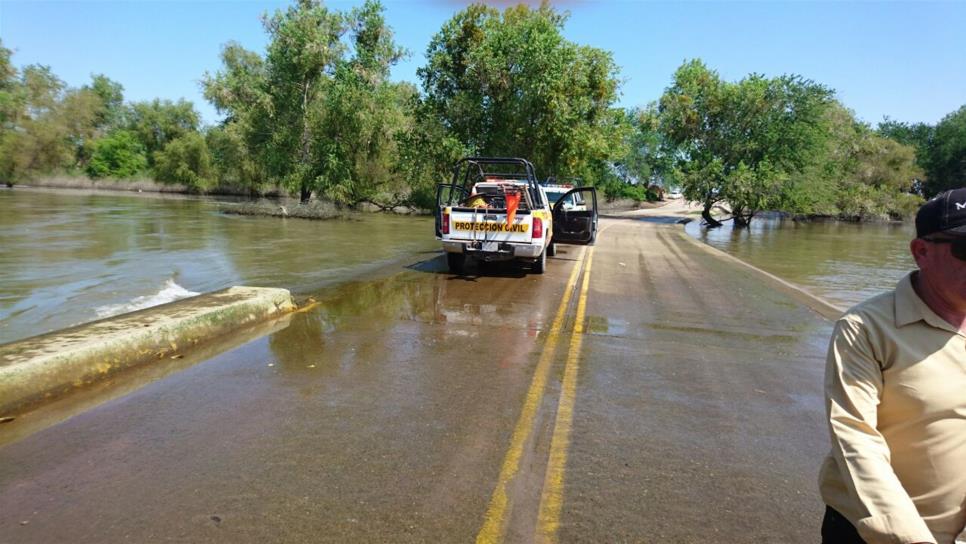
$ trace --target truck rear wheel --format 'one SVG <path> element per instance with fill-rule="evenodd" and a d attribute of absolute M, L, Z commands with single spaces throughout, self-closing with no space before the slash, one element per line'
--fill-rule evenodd
<path fill-rule="evenodd" d="M 546 252 L 547 252 L 547 256 L 551 256 L 551 257 L 556 255 L 556 244 L 552 242 L 548 245 Z"/>
<path fill-rule="evenodd" d="M 534 264 L 532 269 L 535 274 L 544 274 L 546 267 L 547 251 L 545 250 L 540 256 Z"/>
<path fill-rule="evenodd" d="M 448 267 L 451 272 L 455 274 L 460 274 L 464 271 L 465 258 L 464 254 L 460 253 L 447 253 L 447 261 Z"/>

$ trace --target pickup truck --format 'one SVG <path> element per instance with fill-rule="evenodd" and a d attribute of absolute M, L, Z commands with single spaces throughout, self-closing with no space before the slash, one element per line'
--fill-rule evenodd
<path fill-rule="evenodd" d="M 455 164 L 451 183 L 437 185 L 436 238 L 442 242 L 450 272 L 461 274 L 468 258 L 481 262 L 514 260 L 529 264 L 533 272 L 541 274 L 546 270 L 546 258 L 555 254 L 557 244 L 591 245 L 596 241 L 597 211 L 596 190 L 592 187 L 582 187 L 569 190 L 553 206 L 542 186 L 537 182 L 532 164 L 525 159 L 497 157 L 466 157 Z M 564 207 L 564 202 L 582 202 L 578 208 Z"/>
<path fill-rule="evenodd" d="M 563 209 L 569 211 L 576 211 L 585 210 L 586 206 L 581 193 L 571 191 L 574 185 L 566 184 L 543 183 L 541 186 L 544 190 L 552 207 L 559 202 L 562 202 Z"/>

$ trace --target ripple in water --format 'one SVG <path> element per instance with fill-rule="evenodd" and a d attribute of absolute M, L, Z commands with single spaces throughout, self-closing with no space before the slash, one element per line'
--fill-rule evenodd
<path fill-rule="evenodd" d="M 171 278 L 166 281 L 159 291 L 153 294 L 137 297 L 127 303 L 107 305 L 96 308 L 95 312 L 98 318 L 101 319 L 152 307 L 164 304 L 185 298 L 198 295 L 198 292 L 190 291 L 179 285 Z"/>

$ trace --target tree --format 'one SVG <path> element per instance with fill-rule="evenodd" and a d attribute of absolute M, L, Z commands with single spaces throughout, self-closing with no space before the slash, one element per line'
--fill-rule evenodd
<path fill-rule="evenodd" d="M 936 126 L 927 161 L 927 178 L 925 190 L 928 197 L 946 190 L 966 186 L 966 104 L 956 111 L 945 116 Z"/>
<path fill-rule="evenodd" d="M 87 172 L 93 178 L 111 177 L 116 178 L 128 178 L 138 174 L 147 168 L 148 164 L 144 147 L 133 132 L 119 130 L 97 141 L 94 145 L 93 153 L 87 166 Z"/>
<path fill-rule="evenodd" d="M 13 157 L 13 152 L 16 148 L 20 136 L 17 131 L 17 127 L 25 108 L 23 91 L 18 72 L 11 62 L 12 51 L 4 47 L 0 40 L 0 181 L 10 186 L 14 184 L 17 167 Z"/>
<path fill-rule="evenodd" d="M 758 211 L 768 209 L 794 210 L 798 192 L 808 188 L 789 182 L 795 175 L 804 171 L 822 151 L 827 134 L 822 120 L 833 96 L 830 89 L 792 74 L 769 79 L 755 73 L 735 83 L 725 82 L 699 60 L 692 60 L 682 65 L 675 73 L 672 84 L 662 96 L 659 107 L 662 129 L 679 154 L 678 172 L 686 198 L 703 203 L 702 217 L 711 227 L 722 224 L 710 214 L 715 206 L 727 203 L 736 226 L 746 227 Z"/>
<path fill-rule="evenodd" d="M 155 153 L 155 176 L 160 181 L 168 183 L 179 183 L 194 189 L 202 189 L 208 186 L 214 178 L 211 157 L 205 138 L 199 132 L 189 132 L 167 143 L 164 149 Z"/>
<path fill-rule="evenodd" d="M 614 108 L 619 88 L 618 70 L 610 53 L 570 42 L 563 37 L 562 30 L 568 15 L 556 12 L 547 2 L 534 10 L 522 4 L 501 12 L 481 4 L 472 4 L 446 22 L 427 48 L 427 64 L 418 70 L 428 109 L 462 146 L 480 155 L 509 155 L 529 158 L 542 174 L 562 177 L 579 177 L 588 182 L 600 180 L 610 173 L 611 162 L 622 154 L 627 125 L 622 114 Z"/>
<path fill-rule="evenodd" d="M 254 194 L 265 181 L 264 169 L 253 159 L 253 155 L 247 151 L 238 123 L 227 122 L 220 126 L 209 128 L 205 134 L 206 144 L 209 150 L 214 177 L 220 185 L 249 188 Z"/>
<path fill-rule="evenodd" d="M 4 47 L 0 40 L 0 136 L 6 130 L 11 129 L 17 122 L 22 113 L 24 104 L 22 87 L 18 72 L 11 62 L 12 51 Z"/>
<path fill-rule="evenodd" d="M 625 194 L 639 200 L 648 199 L 657 199 L 656 195 L 647 193 L 648 187 L 659 186 L 665 188 L 676 185 L 674 174 L 675 150 L 661 129 L 659 111 L 655 102 L 645 107 L 631 109 L 626 112 L 629 129 L 625 138 L 625 154 L 616 161 L 614 166 L 616 187 L 609 189 L 613 192 Z"/>
<path fill-rule="evenodd" d="M 154 154 L 164 148 L 166 144 L 186 134 L 197 132 L 200 124 L 200 118 L 192 103 L 184 99 L 174 102 L 169 100 L 153 99 L 155 100 L 132 103 L 126 115 L 127 119 L 126 130 L 135 136 L 143 146 L 146 154 L 149 166 L 154 167 Z"/>
<path fill-rule="evenodd" d="M 59 119 L 63 124 L 73 155 L 72 166 L 84 167 L 89 159 L 92 152 L 94 141 L 103 134 L 101 117 L 104 111 L 104 104 L 100 96 L 88 88 L 67 90 L 59 107 Z"/>
<path fill-rule="evenodd" d="M 224 70 L 214 75 L 206 74 L 203 82 L 206 97 L 233 123 L 238 123 L 248 147 L 265 167 L 268 174 L 286 186 L 298 192 L 302 201 L 307 201 L 318 184 L 317 162 L 312 157 L 313 128 L 312 117 L 324 89 L 345 49 L 340 38 L 347 28 L 340 13 L 332 12 L 314 0 L 301 0 L 297 4 L 262 20 L 270 40 L 265 58 L 231 42 L 224 49 L 222 55 Z"/>
<path fill-rule="evenodd" d="M 385 25 L 381 4 L 369 1 L 360 8 L 353 9 L 347 17 L 352 54 L 340 64 L 328 86 L 321 103 L 317 132 L 320 136 L 313 145 L 314 155 L 324 158 L 324 177 L 320 177 L 320 192 L 332 201 L 353 205 L 365 202 L 387 209 L 407 203 L 411 195 L 411 185 L 399 167 L 399 136 L 411 130 L 414 121 L 412 107 L 418 94 L 416 88 L 406 83 L 392 83 L 388 81 L 391 66 L 398 62 L 406 53 L 395 45 L 391 29 Z"/>
<path fill-rule="evenodd" d="M 96 122 L 96 128 L 104 133 L 123 125 L 125 113 L 123 94 L 123 86 L 102 74 L 93 74 L 91 84 L 84 87 L 98 97 L 99 101 Z"/>
<path fill-rule="evenodd" d="M 204 83 L 206 96 L 226 118 L 225 128 L 233 126 L 267 175 L 298 194 L 304 202 L 315 192 L 331 200 L 351 205 L 367 201 L 388 206 L 404 198 L 409 188 L 396 169 L 397 135 L 408 130 L 412 122 L 410 106 L 414 92 L 411 86 L 388 82 L 389 68 L 403 56 L 382 16 L 383 6 L 372 0 L 346 14 L 329 10 L 314 0 L 304 0 L 263 20 L 270 40 L 265 57 L 228 43 L 222 53 L 223 69 L 215 75 L 205 74 Z"/>
<path fill-rule="evenodd" d="M 923 123 L 904 123 L 886 117 L 878 126 L 876 131 L 879 135 L 903 144 L 914 147 L 916 155 L 916 163 L 925 174 L 929 167 L 929 157 L 935 130 L 934 126 Z M 920 195 L 924 193 L 926 181 L 924 177 L 915 180 L 913 190 Z"/>
<path fill-rule="evenodd" d="M 413 96 L 410 108 L 413 113 L 414 119 L 408 130 L 397 134 L 398 152 L 397 171 L 403 179 L 408 180 L 409 194 L 407 204 L 421 209 L 436 209 L 436 187 L 438 183 L 449 183 L 452 172 L 452 166 L 460 158 L 470 153 L 447 129 L 435 114 L 431 112 L 423 100 L 417 96 Z"/>
<path fill-rule="evenodd" d="M 47 66 L 31 65 L 23 69 L 17 81 L 7 83 L 12 98 L 5 129 L 0 140 L 0 178 L 9 185 L 28 178 L 38 173 L 50 172 L 64 167 L 72 162 L 72 150 L 67 129 L 62 114 L 62 102 L 66 86 Z"/>

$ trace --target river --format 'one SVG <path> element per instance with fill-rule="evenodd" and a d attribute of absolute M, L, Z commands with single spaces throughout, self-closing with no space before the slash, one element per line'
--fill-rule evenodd
<path fill-rule="evenodd" d="M 284 287 L 302 295 L 352 278 L 419 252 L 437 250 L 430 218 L 361 213 L 356 218 L 319 221 L 231 215 L 220 213 L 218 200 L 173 196 L 14 189 L 0 189 L 0 344 L 11 341 L 233 285 Z"/>
<path fill-rule="evenodd" d="M 729 223 L 719 229 L 706 229 L 695 220 L 685 227 L 690 235 L 747 262 L 803 287 L 813 293 L 844 307 L 849 307 L 876 294 L 893 288 L 898 280 L 915 266 L 908 249 L 909 242 L 915 235 L 914 223 L 877 223 L 859 224 L 830 221 L 802 222 L 770 218 L 754 219 L 750 229 L 732 229 Z"/>

